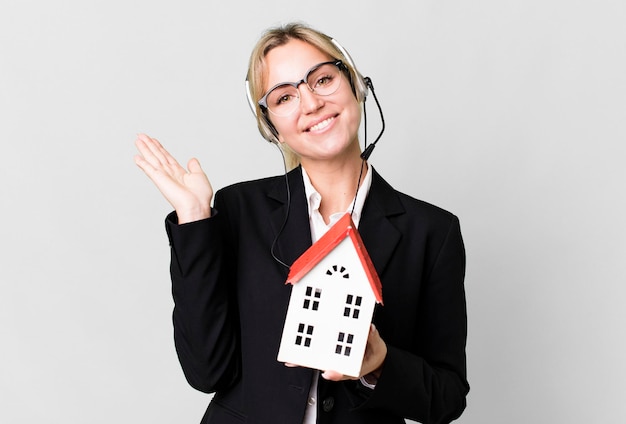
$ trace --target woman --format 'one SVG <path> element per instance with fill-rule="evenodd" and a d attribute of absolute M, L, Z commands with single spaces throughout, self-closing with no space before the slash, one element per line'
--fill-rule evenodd
<path fill-rule="evenodd" d="M 156 140 L 144 135 L 138 136 L 136 163 L 149 176 L 176 210 L 165 220 L 172 251 L 171 273 L 175 306 L 173 316 L 177 353 L 188 382 L 196 389 L 215 394 L 201 423 L 403 423 L 405 417 L 425 423 L 448 423 L 462 414 L 468 389 L 465 365 L 466 316 L 464 284 L 465 255 L 458 220 L 453 214 L 395 191 L 361 157 L 358 135 L 365 84 L 349 58 L 329 37 L 305 26 L 296 24 L 270 30 L 260 39 L 251 57 L 248 75 L 249 92 L 261 134 L 284 149 L 289 159 L 300 163 L 285 176 L 240 183 L 217 191 L 212 209 L 213 189 L 196 159 L 190 160 L 185 171 Z M 382 282 L 384 305 L 377 307 L 359 379 L 351 379 L 331 370 L 316 371 L 275 361 L 291 289 L 284 284 L 290 265 L 340 217 L 350 211 Z"/>

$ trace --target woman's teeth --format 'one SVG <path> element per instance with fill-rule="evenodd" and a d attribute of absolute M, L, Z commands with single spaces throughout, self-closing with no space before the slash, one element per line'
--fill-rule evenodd
<path fill-rule="evenodd" d="M 335 117 L 331 117 L 309 128 L 309 131 L 317 131 L 327 127 L 334 118 Z"/>

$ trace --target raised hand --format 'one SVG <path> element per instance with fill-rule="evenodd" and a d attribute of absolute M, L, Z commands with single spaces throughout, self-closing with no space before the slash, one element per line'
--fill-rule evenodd
<path fill-rule="evenodd" d="M 210 217 L 213 192 L 211 185 L 206 175 L 203 171 L 197 159 L 193 158 L 189 160 L 186 171 L 163 147 L 159 141 L 144 134 L 139 134 L 135 142 L 140 154 L 136 155 L 134 159 L 137 166 L 142 169 L 177 212 L 179 224 L 200 220 Z"/>

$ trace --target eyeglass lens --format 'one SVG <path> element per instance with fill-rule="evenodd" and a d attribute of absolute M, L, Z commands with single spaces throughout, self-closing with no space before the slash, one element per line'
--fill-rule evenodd
<path fill-rule="evenodd" d="M 306 84 L 313 93 L 324 96 L 332 94 L 338 89 L 341 83 L 341 77 L 339 68 L 334 63 L 325 63 L 311 69 L 306 76 Z M 300 93 L 295 83 L 285 83 L 272 89 L 267 95 L 267 107 L 273 113 L 280 116 L 286 116 L 296 109 L 299 103 Z"/>

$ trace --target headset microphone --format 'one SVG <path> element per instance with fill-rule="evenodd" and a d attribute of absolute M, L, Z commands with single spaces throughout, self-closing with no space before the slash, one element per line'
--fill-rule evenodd
<path fill-rule="evenodd" d="M 367 145 L 363 151 L 360 156 L 364 161 L 368 160 L 375 147 L 377 143 L 381 137 L 385 129 L 385 123 L 384 118 L 380 104 L 375 93 L 374 87 L 372 81 L 368 76 L 364 78 L 365 83 L 371 92 L 373 96 L 379 111 L 381 122 L 381 128 L 380 132 L 376 138 L 371 144 Z M 367 142 L 367 118 L 366 109 L 364 106 L 365 134 L 365 142 Z"/>

